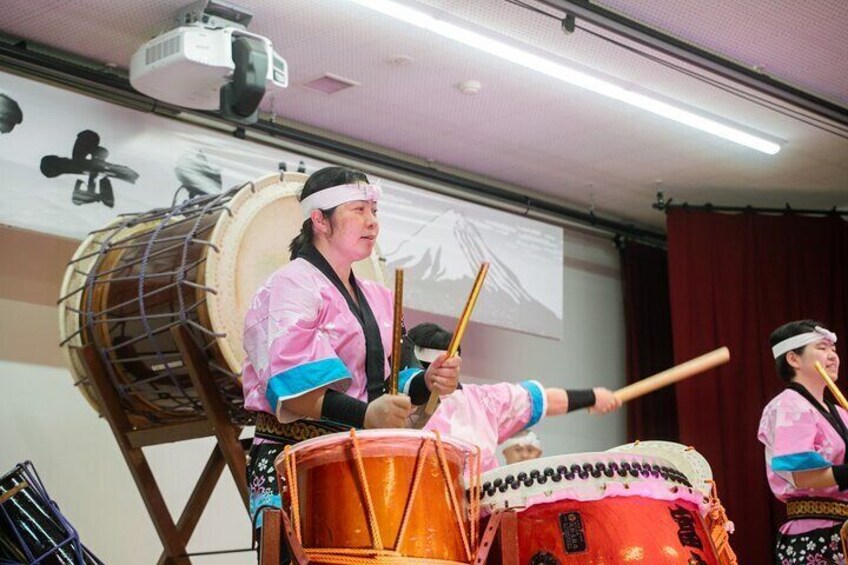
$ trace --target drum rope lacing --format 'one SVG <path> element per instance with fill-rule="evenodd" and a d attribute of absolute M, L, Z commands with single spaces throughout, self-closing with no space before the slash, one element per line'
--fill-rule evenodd
<path fill-rule="evenodd" d="M 734 533 L 735 527 L 734 523 L 728 518 L 726 511 L 719 498 L 717 492 L 717 486 L 714 480 L 709 480 L 711 487 L 711 492 L 709 498 L 709 508 L 707 512 L 707 517 L 708 531 L 723 565 L 737 565 L 738 561 L 735 553 L 729 543 L 729 538 L 730 534 Z"/>
<path fill-rule="evenodd" d="M 236 191 L 196 198 L 169 209 L 158 209 L 140 214 L 124 214 L 122 222 L 91 233 L 109 233 L 101 240 L 99 250 L 75 259 L 77 263 L 96 256 L 93 266 L 87 271 L 85 284 L 75 292 L 88 291 L 85 311 L 78 312 L 86 321 L 76 334 L 81 334 L 86 328 L 111 327 L 137 321 L 141 327 L 140 334 L 120 341 L 112 340 L 101 343 L 100 333 L 93 331 L 93 341 L 122 400 L 132 397 L 136 412 L 152 422 L 160 421 L 155 404 L 138 392 L 140 387 L 149 387 L 148 383 L 171 387 L 179 392 L 169 392 L 168 401 L 175 403 L 169 410 L 199 409 L 198 400 L 190 396 L 172 369 L 181 366 L 180 352 L 164 350 L 153 337 L 181 324 L 190 328 L 197 344 L 205 351 L 215 344 L 207 340 L 222 338 L 225 334 L 206 328 L 188 317 L 187 313 L 196 311 L 206 300 L 206 296 L 185 295 L 190 290 L 216 294 L 216 290 L 188 279 L 187 274 L 201 268 L 206 259 L 206 254 L 192 261 L 188 260 L 190 246 L 202 245 L 218 253 L 218 247 L 203 236 L 217 225 L 207 221 L 222 209 L 229 213 L 225 203 Z M 127 300 L 107 306 L 103 303 L 93 312 L 94 287 L 113 282 L 137 282 L 136 295 Z M 113 363 L 123 364 L 138 361 L 156 363 L 162 368 L 149 378 L 126 379 Z M 177 312 L 154 314 L 148 312 L 146 301 L 157 299 L 170 290 L 174 290 L 179 307 Z M 139 342 L 153 343 L 152 351 L 136 356 L 111 359 L 117 350 L 125 350 Z M 173 270 L 151 272 L 149 264 L 175 252 L 181 259 Z M 125 250 L 139 253 L 134 257 L 121 256 L 121 260 L 109 269 L 100 269 L 106 254 Z M 231 378 L 238 378 L 232 372 L 210 360 L 213 369 Z M 165 231 L 184 224 L 188 232 L 177 235 L 167 235 Z M 132 304 L 138 308 L 132 316 L 113 315 Z M 150 290 L 147 283 L 153 280 L 166 282 Z M 132 268 L 138 269 L 138 274 L 115 276 Z M 155 321 L 160 322 L 154 330 L 151 323 Z"/>
<path fill-rule="evenodd" d="M 374 547 L 378 551 L 383 550 L 383 546 L 378 524 L 374 510 L 374 506 L 366 476 L 360 448 L 353 428 L 351 431 L 351 438 L 353 442 L 353 449 L 355 462 L 361 485 L 365 494 L 369 524 L 371 530 Z"/>
<path fill-rule="evenodd" d="M 371 531 L 373 548 L 368 549 L 350 548 L 303 548 L 311 562 L 337 565 L 365 565 L 375 563 L 390 565 L 414 564 L 455 565 L 471 563 L 477 551 L 480 509 L 479 496 L 472 496 L 470 503 L 470 532 L 466 532 L 462 511 L 451 481 L 447 459 L 439 432 L 435 431 L 435 438 L 431 441 L 435 444 L 437 458 L 448 489 L 452 508 L 459 527 L 467 562 L 404 556 L 399 550 L 404 538 L 413 501 L 419 485 L 427 455 L 428 440 L 423 440 L 419 449 L 410 493 L 407 500 L 397 538 L 395 549 L 385 549 L 382 542 L 355 429 L 350 430 L 357 473 L 365 495 L 369 526 Z M 291 452 L 291 445 L 284 447 L 284 469 L 290 497 L 290 505 L 293 525 L 296 538 L 302 545 L 297 478 L 296 458 Z M 478 447 L 470 457 L 471 493 L 480 492 L 481 457 Z"/>
<path fill-rule="evenodd" d="M 470 478 L 469 493 L 471 520 L 470 519 L 471 537 L 473 545 L 472 552 L 476 555 L 479 549 L 478 545 L 479 539 L 479 523 L 482 476 L 482 460 L 480 446 L 475 446 L 474 454 L 470 458 L 469 464 L 470 470 Z"/>

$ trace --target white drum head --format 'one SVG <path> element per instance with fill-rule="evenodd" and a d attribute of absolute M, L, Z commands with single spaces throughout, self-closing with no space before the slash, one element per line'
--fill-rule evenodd
<path fill-rule="evenodd" d="M 640 441 L 612 448 L 607 452 L 620 452 L 638 454 L 662 458 L 669 461 L 688 478 L 692 486 L 709 498 L 711 493 L 713 475 L 709 464 L 704 457 L 693 448 L 674 442 L 655 440 L 653 441 Z"/>

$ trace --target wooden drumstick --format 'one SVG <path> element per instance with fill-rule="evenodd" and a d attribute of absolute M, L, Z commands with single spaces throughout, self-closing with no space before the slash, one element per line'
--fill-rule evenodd
<path fill-rule="evenodd" d="M 841 406 L 846 410 L 848 410 L 848 402 L 842 393 L 820 363 L 816 361 L 814 366 L 824 380 L 830 390 Z"/>
<path fill-rule="evenodd" d="M 728 362 L 730 358 L 728 347 L 722 347 L 708 353 L 695 358 L 615 391 L 615 396 L 623 403 L 708 370 Z"/>
<path fill-rule="evenodd" d="M 389 394 L 396 395 L 398 392 L 399 375 L 401 363 L 401 349 L 403 314 L 403 295 L 404 273 L 403 269 L 395 269 L 395 290 L 394 298 L 393 327 L 392 357 L 391 370 L 389 381 Z"/>
<path fill-rule="evenodd" d="M 466 328 L 477 300 L 489 268 L 489 262 L 484 262 L 481 266 L 476 278 L 469 297 L 464 309 L 460 317 L 447 351 L 446 359 L 450 358 L 456 355 Z M 439 395 L 432 391 L 425 408 L 425 412 L 428 417 L 434 413 L 438 404 Z"/>

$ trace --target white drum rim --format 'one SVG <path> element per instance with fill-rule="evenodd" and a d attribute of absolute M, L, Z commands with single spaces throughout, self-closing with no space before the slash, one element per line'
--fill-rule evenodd
<path fill-rule="evenodd" d="M 711 468 L 705 457 L 692 447 L 674 442 L 662 440 L 648 440 L 644 441 L 637 441 L 610 449 L 608 452 L 634 453 L 661 457 L 669 461 L 682 473 L 687 477 L 692 485 L 706 497 L 710 497 L 712 490 L 712 484 L 713 476 Z"/>
<path fill-rule="evenodd" d="M 461 449 L 467 454 L 473 454 L 477 447 L 464 440 L 445 435 L 438 436 L 435 432 L 424 430 L 419 430 L 400 428 L 385 429 L 356 430 L 356 438 L 364 440 L 402 438 L 406 439 L 435 440 L 440 436 L 441 442 Z M 338 432 L 313 438 L 299 442 L 290 448 L 289 453 L 294 455 L 301 451 L 308 450 L 352 440 L 350 432 Z"/>
<path fill-rule="evenodd" d="M 116 217 L 96 232 L 88 234 L 81 242 L 66 266 L 59 292 L 59 296 L 61 300 L 58 304 L 58 322 L 60 343 L 70 339 L 60 347 L 62 357 L 70 371 L 76 388 L 79 388 L 86 400 L 98 414 L 103 414 L 99 404 L 86 385 L 88 377 L 84 367 L 79 359 L 71 353 L 72 347 L 82 347 L 81 337 L 78 332 L 82 329 L 78 315 L 70 310 L 81 311 L 82 307 L 81 300 L 86 280 L 97 258 L 92 256 L 85 274 L 80 274 L 79 263 L 80 258 L 100 248 L 104 239 L 121 223 L 121 217 Z M 74 328 L 68 327 L 75 321 Z M 72 287 L 77 282 L 78 286 Z M 76 337 L 71 338 L 74 333 Z M 68 295 L 73 291 L 73 295 Z"/>

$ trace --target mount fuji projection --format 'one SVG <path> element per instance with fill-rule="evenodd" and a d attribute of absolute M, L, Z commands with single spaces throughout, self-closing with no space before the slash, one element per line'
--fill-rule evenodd
<path fill-rule="evenodd" d="M 527 292 L 514 272 L 489 248 L 480 231 L 459 212 L 448 209 L 385 255 L 388 269 L 404 268 L 407 284 L 404 292 L 405 302 L 412 308 L 458 318 L 464 307 L 481 264 L 486 260 L 491 264 L 471 320 L 483 323 L 549 337 L 561 337 L 563 319 Z"/>

